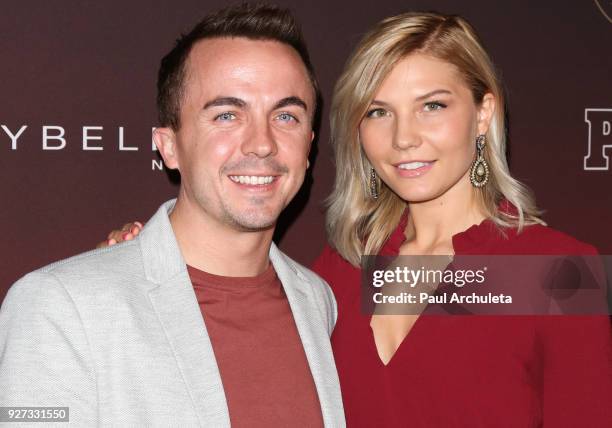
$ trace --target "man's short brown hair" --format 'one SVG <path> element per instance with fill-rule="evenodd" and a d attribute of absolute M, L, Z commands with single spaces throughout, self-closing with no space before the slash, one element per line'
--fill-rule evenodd
<path fill-rule="evenodd" d="M 186 63 L 190 52 L 195 43 L 204 39 L 222 37 L 243 37 L 254 40 L 273 40 L 289 45 L 295 49 L 304 63 L 315 92 L 315 99 L 319 99 L 319 91 L 318 84 L 301 31 L 297 22 L 289 10 L 277 6 L 262 4 L 244 4 L 227 7 L 204 17 L 190 32 L 181 36 L 177 41 L 173 49 L 162 59 L 158 75 L 157 90 L 157 102 L 160 126 L 169 127 L 175 130 L 180 129 L 180 112 L 184 91 L 184 83 L 186 72 Z"/>

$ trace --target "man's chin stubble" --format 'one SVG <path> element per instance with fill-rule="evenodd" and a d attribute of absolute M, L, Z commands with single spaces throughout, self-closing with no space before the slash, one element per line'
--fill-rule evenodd
<path fill-rule="evenodd" d="M 274 228 L 276 224 L 277 220 L 276 218 L 272 219 L 261 220 L 242 218 L 235 216 L 230 213 L 226 212 L 225 215 L 225 220 L 227 224 L 231 226 L 235 229 L 242 232 L 261 232 L 269 230 Z"/>

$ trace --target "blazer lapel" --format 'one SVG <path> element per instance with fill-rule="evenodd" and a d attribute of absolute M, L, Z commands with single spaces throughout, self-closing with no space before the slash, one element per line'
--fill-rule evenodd
<path fill-rule="evenodd" d="M 287 261 L 285 256 L 273 243 L 270 252 L 270 258 L 286 293 L 314 381 L 321 407 L 325 427 L 339 426 L 338 419 L 338 412 L 342 413 L 341 398 L 339 394 L 338 379 L 328 334 L 320 318 L 321 309 L 316 307 L 311 290 L 312 285 Z"/>
<path fill-rule="evenodd" d="M 143 255 L 145 273 L 148 280 L 157 285 L 148 291 L 150 299 L 173 351 L 202 426 L 229 427 L 230 423 L 228 408 L 219 371 L 212 347 L 188 273 L 169 221 L 168 212 L 172 210 L 175 201 L 169 201 L 161 207 L 144 228 L 139 239 Z"/>

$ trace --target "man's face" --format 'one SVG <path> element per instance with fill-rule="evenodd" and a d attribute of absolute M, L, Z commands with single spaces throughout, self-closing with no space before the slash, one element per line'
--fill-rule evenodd
<path fill-rule="evenodd" d="M 172 156 L 162 150 L 168 168 L 177 167 L 182 174 L 181 197 L 201 215 L 238 230 L 255 231 L 273 227 L 280 213 L 295 195 L 303 182 L 312 138 L 312 110 L 314 106 L 314 92 L 304 65 L 297 52 L 287 45 L 273 41 L 255 41 L 244 38 L 216 38 L 201 41 L 194 45 L 187 61 L 179 131 L 166 134 L 175 139 Z"/>

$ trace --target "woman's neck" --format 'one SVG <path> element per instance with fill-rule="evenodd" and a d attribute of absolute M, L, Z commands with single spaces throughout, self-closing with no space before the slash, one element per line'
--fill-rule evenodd
<path fill-rule="evenodd" d="M 410 215 L 405 231 L 406 241 L 402 247 L 405 253 L 420 254 L 453 254 L 452 241 L 453 236 L 466 230 L 473 225 L 479 224 L 487 218 L 481 202 L 474 191 L 470 189 L 462 194 L 458 195 L 451 189 L 443 195 L 433 200 L 408 204 Z"/>

